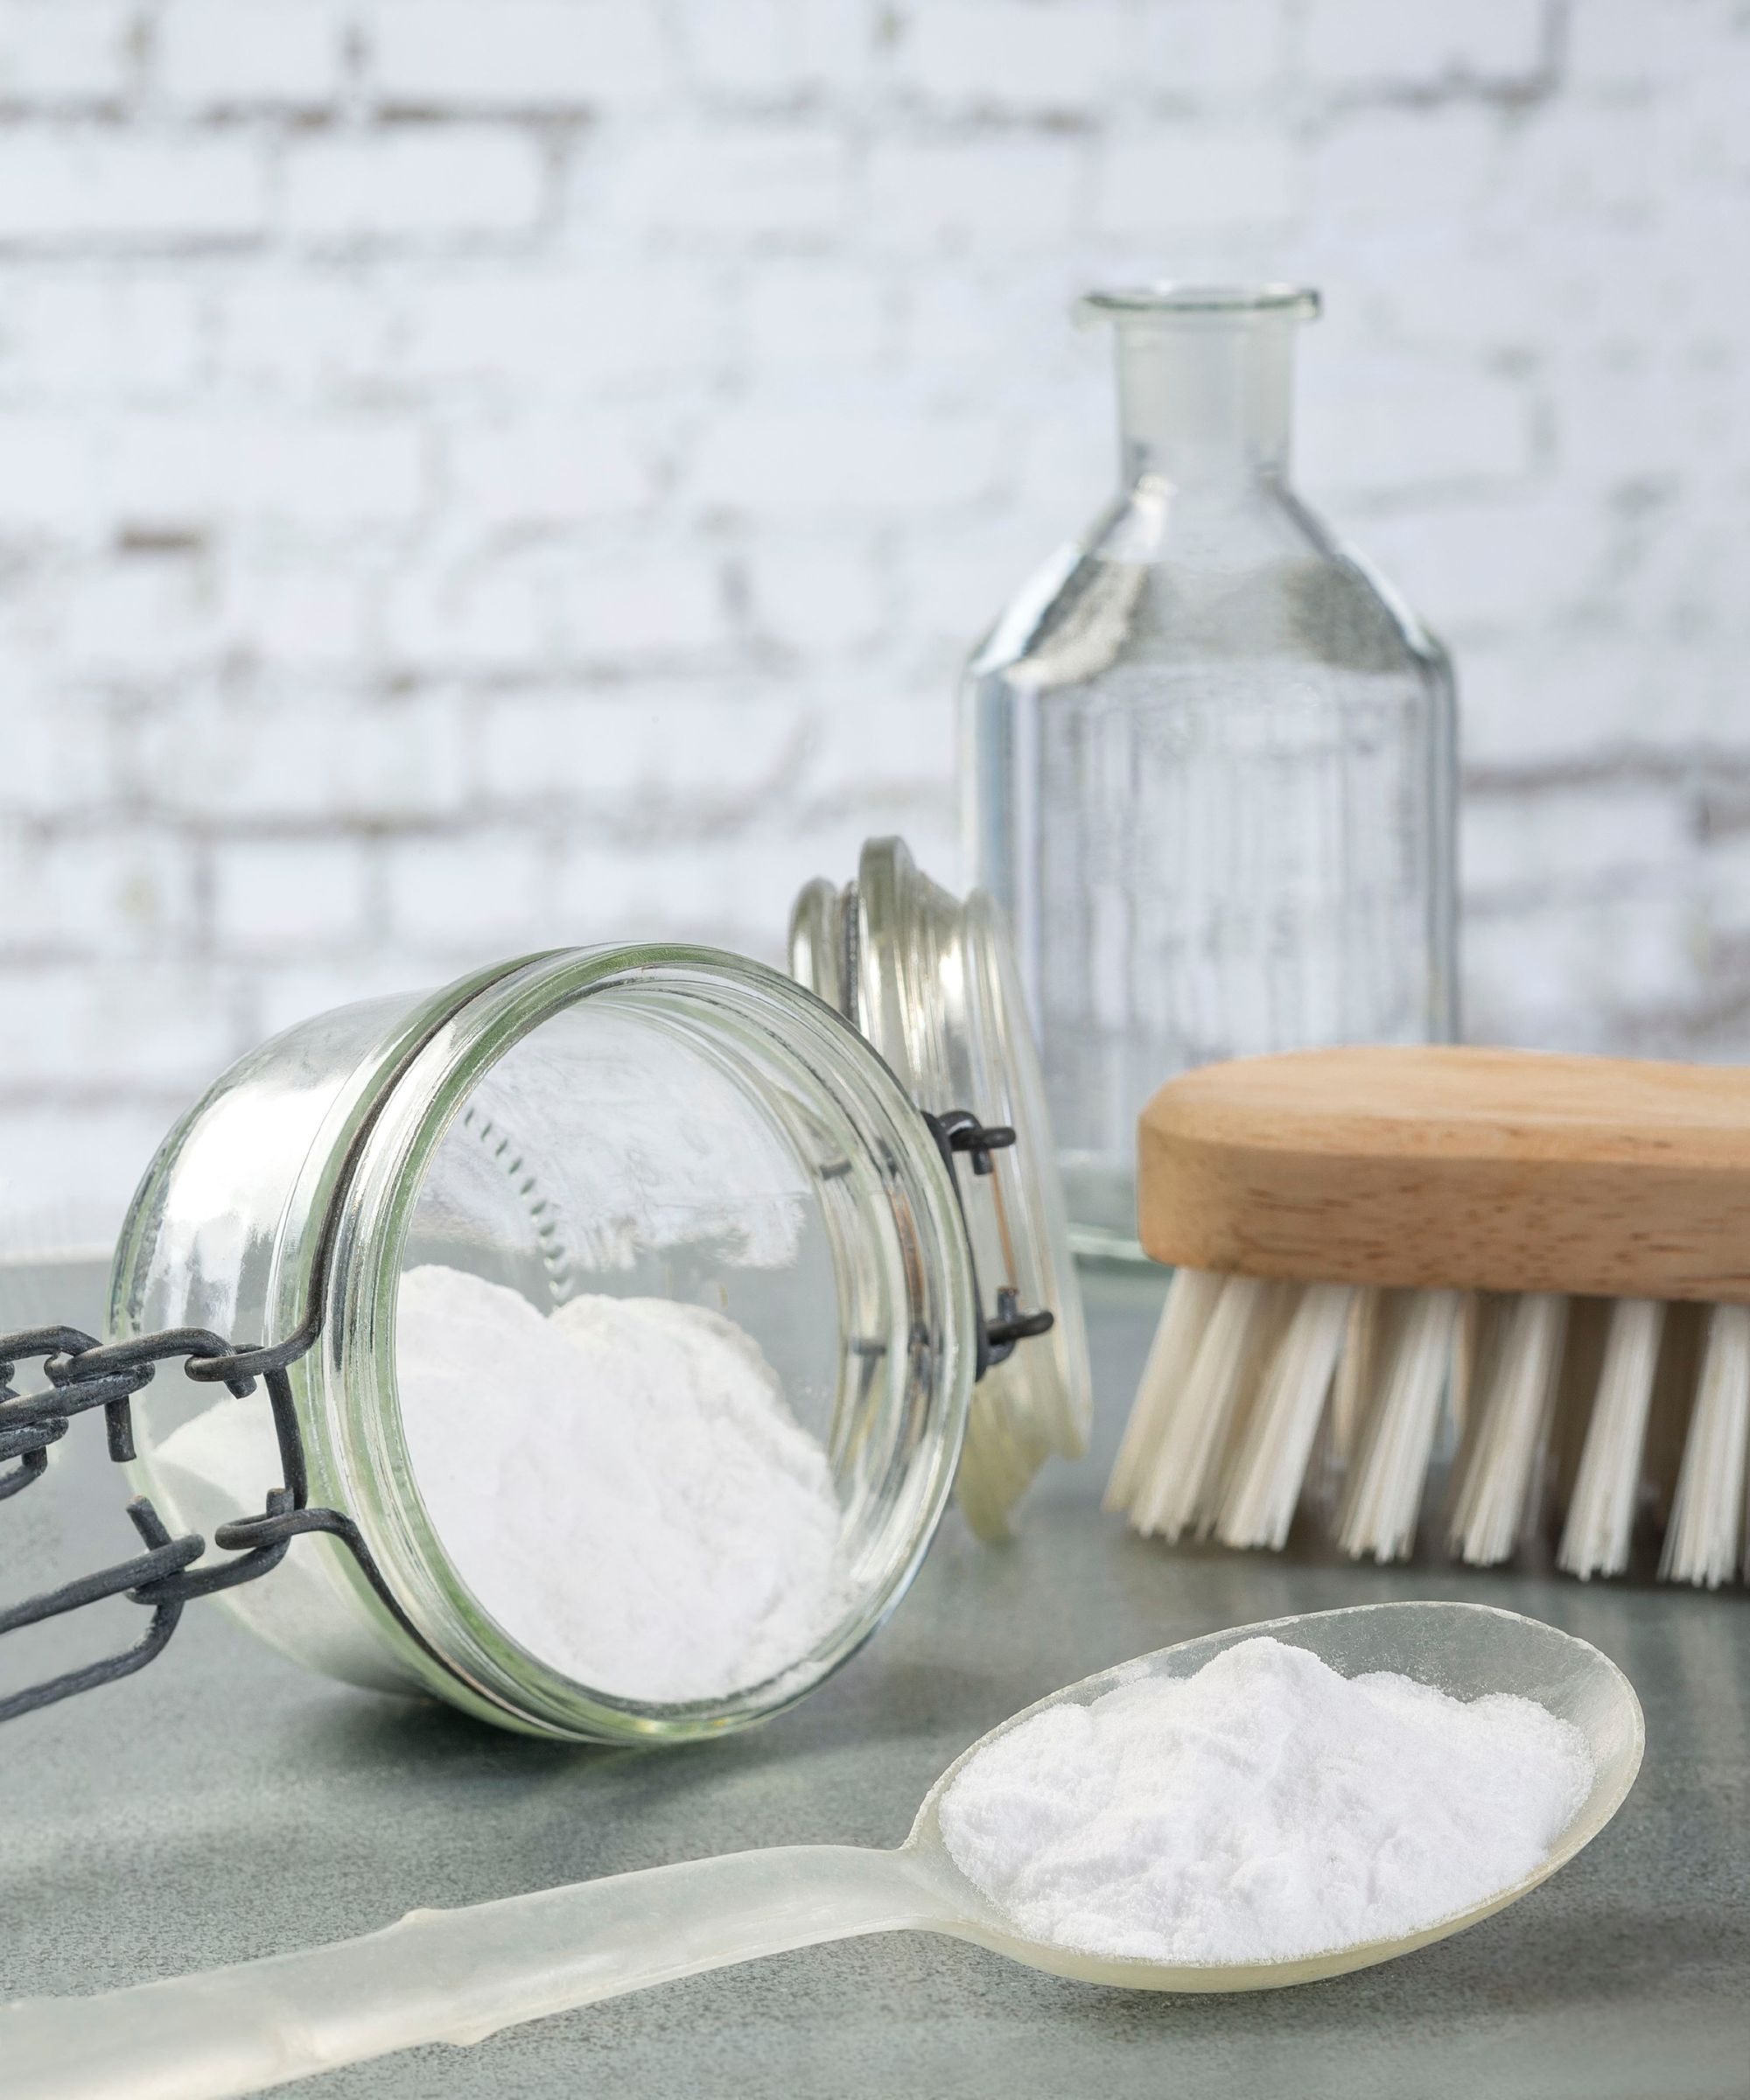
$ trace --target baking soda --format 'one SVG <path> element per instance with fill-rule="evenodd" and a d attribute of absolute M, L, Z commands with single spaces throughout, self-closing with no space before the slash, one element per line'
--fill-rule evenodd
<path fill-rule="evenodd" d="M 802 1659 L 843 1613 L 845 1590 L 837 1562 L 841 1515 L 824 1452 L 790 1412 L 777 1376 L 752 1337 L 732 1320 L 699 1306 L 659 1298 L 583 1295 L 545 1317 L 517 1292 L 444 1266 L 424 1266 L 403 1276 L 398 1309 L 398 1380 L 403 1433 L 425 1510 L 450 1561 L 480 1604 L 513 1637 L 564 1674 L 600 1691 L 653 1704 L 714 1698 L 774 1676 Z"/>
<path fill-rule="evenodd" d="M 1501 1694 L 1464 1702 L 1403 1676 L 1381 1672 L 1345 1680 L 1310 1652 L 1262 1636 L 1237 1643 L 1187 1679 L 1141 1678 L 1084 1705 L 1053 1706 L 999 1737 L 973 1757 L 941 1802 L 940 1826 L 955 1863 L 1028 1937 L 1089 1952 L 1175 1964 L 1240 1964 L 1291 1959 L 1415 1932 L 1504 1891 L 1540 1865 L 1591 1788 L 1594 1769 L 1581 1732 L 1530 1700 Z"/>
<path fill-rule="evenodd" d="M 563 1675 L 611 1696 L 659 1704 L 719 1698 L 778 1676 L 802 1660 L 844 1615 L 850 1598 L 839 1557 L 841 1514 L 825 1452 L 791 1413 L 777 1376 L 752 1336 L 733 1321 L 701 1306 L 660 1298 L 584 1295 L 545 1316 L 517 1292 L 446 1266 L 427 1265 L 403 1276 L 397 1308 L 397 1379 L 403 1436 L 425 1513 L 451 1564 L 485 1611 L 516 1642 Z M 268 1410 L 258 1396 L 224 1399 L 167 1438 L 153 1461 L 184 1516 L 207 1530 L 238 1512 L 257 1508 L 279 1466 Z M 256 1616 L 284 1605 L 283 1645 L 300 1653 L 299 1609 L 333 1587 L 318 1562 L 296 1558 L 250 1597 Z"/>

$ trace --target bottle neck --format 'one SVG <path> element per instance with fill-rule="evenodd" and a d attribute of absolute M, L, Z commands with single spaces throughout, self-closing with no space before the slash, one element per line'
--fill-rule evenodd
<path fill-rule="evenodd" d="M 1122 464 L 1127 486 L 1148 481 L 1188 494 L 1241 497 L 1250 486 L 1285 481 L 1289 466 L 1294 319 L 1284 313 L 1210 318 L 1140 316 L 1120 322 L 1116 340 Z"/>

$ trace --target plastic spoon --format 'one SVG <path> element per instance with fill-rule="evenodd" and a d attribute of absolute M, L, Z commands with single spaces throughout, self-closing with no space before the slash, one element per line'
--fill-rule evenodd
<path fill-rule="evenodd" d="M 1592 1647 L 1536 1620 L 1468 1603 L 1390 1603 L 1280 1620 L 1194 1639 L 1088 1678 L 1003 1723 L 998 1735 L 1047 1705 L 1087 1702 L 1139 1676 L 1187 1676 L 1232 1644 L 1264 1632 L 1311 1650 L 1344 1675 L 1395 1670 L 1466 1699 L 1495 1690 L 1532 1698 L 1584 1731 L 1595 1764 L 1594 1785 L 1538 1869 L 1486 1901 L 1400 1938 L 1348 1946 L 1303 1959 L 1236 1966 L 1182 1966 L 1090 1956 L 1023 1937 L 955 1867 L 938 1830 L 937 1804 L 977 1744 L 939 1778 L 899 1850 L 794 1846 L 702 1859 L 443 1912 L 420 1910 L 372 1935 L 241 1965 L 89 1997 L 22 2001 L 0 2012 L 0 2092 L 9 2100 L 222 2100 L 421 2043 L 472 2044 L 506 2026 L 734 1963 L 840 1938 L 900 1928 L 946 1933 L 1059 1975 L 1098 1984 L 1162 1991 L 1238 1991 L 1308 1982 L 1384 1960 L 1458 1931 L 1523 1895 L 1594 1838 L 1621 1803 L 1639 1768 L 1644 1740 L 1641 1707 L 1623 1673 Z"/>

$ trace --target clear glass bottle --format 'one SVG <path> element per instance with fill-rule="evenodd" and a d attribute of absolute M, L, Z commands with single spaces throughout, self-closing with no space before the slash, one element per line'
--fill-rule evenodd
<path fill-rule="evenodd" d="M 1077 1249 L 1134 1256 L 1135 1117 L 1152 1090 L 1180 1070 L 1224 1057 L 1345 1041 L 1446 1040 L 1455 1032 L 1455 704 L 1446 655 L 1394 592 L 1300 500 L 1288 481 L 1293 333 L 1319 307 L 1306 289 L 1168 287 L 1093 294 L 1082 311 L 1115 324 L 1124 486 L 1086 537 L 1057 553 L 1021 591 L 971 657 L 962 694 L 964 824 L 971 875 L 1007 909 L 1038 1030 Z"/>

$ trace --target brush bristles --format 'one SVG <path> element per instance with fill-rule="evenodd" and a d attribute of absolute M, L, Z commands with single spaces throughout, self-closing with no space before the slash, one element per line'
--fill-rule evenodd
<path fill-rule="evenodd" d="M 1458 1556 L 1473 1565 L 1495 1565 L 1509 1558 L 1518 1545 L 1535 1465 L 1544 1444 L 1558 1376 L 1567 1316 L 1567 1299 L 1545 1293 L 1521 1297 L 1513 1306 L 1509 1326 L 1492 1364 L 1483 1406 L 1460 1462 L 1456 1498 L 1449 1526 L 1450 1544 Z"/>
<path fill-rule="evenodd" d="M 1281 1306 L 1290 1287 L 1250 1278 L 1226 1278 L 1200 1334 L 1189 1373 L 1177 1395 L 1168 1393 L 1155 1451 L 1141 1461 L 1129 1502 L 1132 1521 L 1141 1531 L 1176 1540 L 1203 1516 L 1212 1480 L 1242 1402 L 1254 1391 L 1279 1330 Z"/>
<path fill-rule="evenodd" d="M 1357 1287 L 1353 1295 L 1348 1329 L 1334 1380 L 1329 1418 L 1329 1441 L 1333 1463 L 1340 1471 L 1346 1470 L 1354 1456 L 1379 1374 L 1387 1333 L 1388 1292 L 1373 1287 Z"/>
<path fill-rule="evenodd" d="M 1105 1499 L 1140 1531 L 1176 1540 L 1193 1531 L 1238 1548 L 1284 1544 L 1317 1454 L 1319 1480 L 1341 1479 L 1334 1533 L 1348 1554 L 1388 1561 L 1411 1552 L 1446 1404 L 1461 1432 L 1446 1528 L 1452 1552 L 1471 1565 L 1494 1565 L 1512 1558 L 1551 1501 L 1567 1495 L 1557 1564 L 1583 1579 L 1626 1569 L 1647 1471 L 1676 1475 L 1660 1574 L 1714 1587 L 1750 1564 L 1750 1306 L 1710 1307 L 1699 1371 L 1692 1371 L 1694 1320 L 1679 1322 L 1653 1300 L 1586 1301 L 1545 1294 L 1491 1298 L 1454 1290 L 1385 1291 L 1327 1284 L 1298 1284 L 1181 1270 L 1175 1274 Z M 1669 1431 L 1652 1428 L 1677 1405 L 1687 1412 L 1679 1466 Z M 1662 1471 L 1655 1447 L 1671 1450 Z"/>
<path fill-rule="evenodd" d="M 1206 1271 L 1180 1269 L 1173 1276 L 1106 1493 L 1104 1505 L 1110 1511 L 1129 1508 L 1144 1469 L 1152 1466 L 1172 1410 L 1187 1382 L 1204 1332 L 1225 1279 Z"/>
<path fill-rule="evenodd" d="M 1242 1435 L 1237 1439 L 1214 1527 L 1215 1534 L 1225 1544 L 1281 1546 L 1286 1539 L 1342 1346 L 1354 1293 L 1348 1285 L 1310 1285 L 1293 1310 Z"/>
<path fill-rule="evenodd" d="M 1448 1386 L 1463 1295 L 1449 1290 L 1411 1292 L 1395 1317 L 1377 1390 L 1363 1416 L 1359 1446 L 1338 1522 L 1339 1543 L 1354 1558 L 1370 1554 L 1380 1562 L 1403 1558 L 1410 1550 L 1439 1419 L 1440 1404 Z"/>
<path fill-rule="evenodd" d="M 1661 1575 L 1714 1588 L 1731 1578 L 1738 1565 L 1744 1521 L 1746 1434 L 1750 1434 L 1750 1307 L 1721 1305 L 1712 1307 L 1696 1398 L 1661 1562 Z"/>
<path fill-rule="evenodd" d="M 1664 1306 L 1657 1300 L 1622 1299 L 1613 1305 L 1603 1370 L 1590 1419 L 1558 1556 L 1558 1565 L 1581 1578 L 1620 1573 L 1628 1565 L 1647 1432 L 1664 1320 Z"/>

